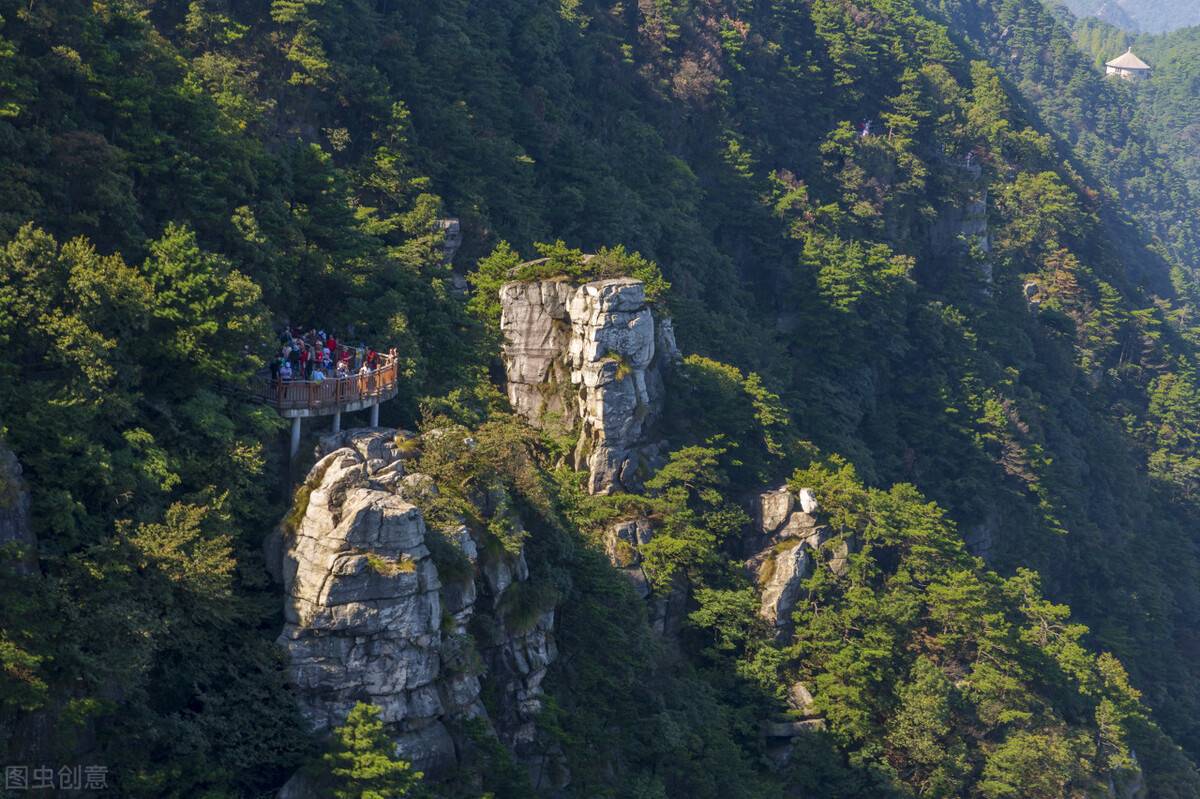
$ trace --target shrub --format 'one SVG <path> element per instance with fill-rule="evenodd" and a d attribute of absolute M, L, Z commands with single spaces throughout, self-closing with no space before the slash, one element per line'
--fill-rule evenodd
<path fill-rule="evenodd" d="M 391 577 L 404 573 L 411 573 L 415 571 L 415 561 L 410 557 L 404 554 L 397 559 L 388 558 L 373 552 L 367 552 L 365 556 L 368 564 L 373 571 L 382 576 Z"/>

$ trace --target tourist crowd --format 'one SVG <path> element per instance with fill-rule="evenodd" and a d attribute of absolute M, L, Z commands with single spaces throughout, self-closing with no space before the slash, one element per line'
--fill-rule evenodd
<path fill-rule="evenodd" d="M 307 332 L 294 328 L 281 331 L 279 339 L 280 351 L 270 362 L 271 379 L 273 383 L 293 381 L 320 382 L 329 379 L 344 379 L 355 375 L 364 376 L 372 374 L 381 364 L 381 358 L 378 352 L 364 344 L 349 346 L 339 343 L 335 336 L 322 330 L 311 329 Z"/>

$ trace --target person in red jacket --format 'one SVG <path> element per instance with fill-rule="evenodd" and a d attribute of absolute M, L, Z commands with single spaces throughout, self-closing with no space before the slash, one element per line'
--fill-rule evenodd
<path fill-rule="evenodd" d="M 336 359 L 337 353 L 337 342 L 332 332 L 328 337 L 325 343 L 325 347 L 330 351 L 332 357 Z"/>

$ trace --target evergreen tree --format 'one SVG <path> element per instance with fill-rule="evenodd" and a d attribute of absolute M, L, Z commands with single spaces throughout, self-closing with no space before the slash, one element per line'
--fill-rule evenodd
<path fill-rule="evenodd" d="M 380 718 L 380 708 L 359 701 L 350 712 L 345 723 L 333 730 L 329 751 L 321 759 L 329 781 L 330 795 L 338 799 L 395 799 L 414 795 L 423 774 L 412 770 L 411 764 L 395 757 L 395 745 L 390 739 Z"/>

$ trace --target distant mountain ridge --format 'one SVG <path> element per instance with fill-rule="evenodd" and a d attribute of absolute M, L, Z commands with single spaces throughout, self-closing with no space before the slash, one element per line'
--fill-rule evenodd
<path fill-rule="evenodd" d="M 1200 24 L 1200 5 L 1190 0 L 1066 0 L 1063 4 L 1079 17 L 1094 17 L 1127 30 L 1159 33 Z"/>

